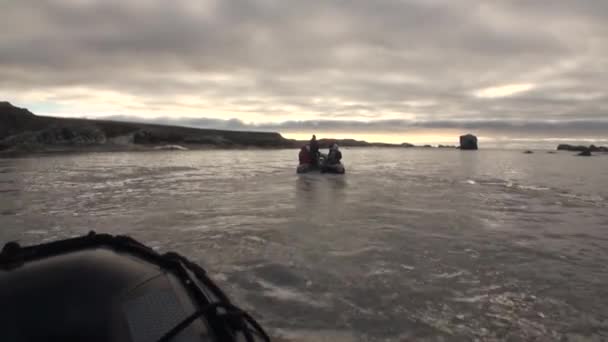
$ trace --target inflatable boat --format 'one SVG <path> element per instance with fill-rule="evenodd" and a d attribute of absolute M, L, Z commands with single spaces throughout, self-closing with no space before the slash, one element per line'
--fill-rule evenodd
<path fill-rule="evenodd" d="M 321 154 L 319 160 L 319 165 L 305 164 L 299 164 L 296 170 L 298 174 L 314 172 L 326 173 L 341 174 L 345 174 L 345 168 L 342 163 L 332 164 L 326 164 L 326 156 L 323 154 Z"/>
<path fill-rule="evenodd" d="M 22 342 L 36 341 L 139 342 L 168 341 L 183 342 L 216 341 L 242 341 L 246 342 L 271 341 L 263 329 L 250 315 L 233 304 L 220 288 L 210 279 L 201 267 L 175 252 L 160 254 L 129 237 L 92 233 L 86 236 L 26 247 L 13 242 L 6 244 L 0 254 L 0 327 L 1 341 Z"/>
<path fill-rule="evenodd" d="M 299 164 L 296 170 L 298 174 L 314 172 L 326 173 L 343 174 L 345 173 L 345 169 L 342 163 L 337 164 L 329 165 L 324 165 L 320 167 L 309 164 Z"/>

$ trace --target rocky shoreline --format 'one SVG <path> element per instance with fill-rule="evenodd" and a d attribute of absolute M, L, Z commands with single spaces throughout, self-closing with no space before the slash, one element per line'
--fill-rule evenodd
<path fill-rule="evenodd" d="M 96 120 L 73 119 L 38 116 L 23 108 L 16 107 L 7 102 L 0 102 L 0 155 L 14 155 L 35 153 L 107 151 L 142 151 L 164 149 L 164 146 L 181 146 L 175 149 L 244 148 L 290 148 L 296 146 L 296 141 L 284 138 L 279 133 L 269 132 L 251 132 L 229 131 L 172 126 Z"/>
<path fill-rule="evenodd" d="M 0 102 L 0 157 L 10 157 L 33 154 L 93 152 L 128 152 L 170 150 L 243 149 L 285 149 L 298 148 L 308 142 L 288 139 L 275 132 L 261 132 L 231 131 L 127 122 L 62 118 L 38 116 L 26 109 L 14 106 L 8 102 Z M 433 146 L 429 145 L 419 146 L 407 143 L 398 144 L 374 143 L 351 139 L 319 139 L 320 148 L 327 148 L 334 142 L 343 147 L 410 148 L 425 148 L 478 150 L 477 137 L 471 134 L 460 136 L 460 146 L 448 145 Z M 589 156 L 596 152 L 608 153 L 608 147 L 559 144 L 557 151 L 574 151 L 583 156 Z"/>
<path fill-rule="evenodd" d="M 259 132 L 231 131 L 125 122 L 61 118 L 38 116 L 26 109 L 17 107 L 8 102 L 0 102 L 0 156 L 8 157 L 31 154 L 90 152 L 145 151 L 170 150 L 237 149 L 275 149 L 298 148 L 308 142 L 288 139 L 275 132 Z M 408 143 L 398 144 L 372 143 L 350 139 L 320 139 L 320 145 L 323 149 L 335 142 L 344 147 L 360 147 L 405 148 L 420 147 Z M 444 148 L 455 148 L 455 146 L 440 146 Z"/>

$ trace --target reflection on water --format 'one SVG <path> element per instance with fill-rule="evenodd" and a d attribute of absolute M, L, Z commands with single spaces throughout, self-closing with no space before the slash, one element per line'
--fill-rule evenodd
<path fill-rule="evenodd" d="M 299 175 L 296 179 L 296 204 L 307 208 L 300 208 L 305 211 L 313 211 L 321 206 L 330 209 L 342 204 L 345 200 L 347 184 L 347 175 L 341 175 L 305 174 L 307 175 Z"/>
<path fill-rule="evenodd" d="M 289 341 L 516 340 L 602 339 L 608 329 L 607 317 L 608 242 L 608 156 L 576 160 L 570 153 L 524 155 L 519 152 L 397 149 L 344 149 L 347 175 L 295 174 L 296 151 L 224 151 L 90 154 L 0 160 L 0 239 L 33 243 L 96 231 L 132 235 L 159 250 L 176 249 L 203 264 L 237 301 L 251 310 L 278 337 Z"/>

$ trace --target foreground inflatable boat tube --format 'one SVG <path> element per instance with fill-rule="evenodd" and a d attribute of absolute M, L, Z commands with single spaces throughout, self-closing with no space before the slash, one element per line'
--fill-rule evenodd
<path fill-rule="evenodd" d="M 21 342 L 39 341 L 138 342 L 166 341 L 187 342 L 210 341 L 270 341 L 265 332 L 248 314 L 236 307 L 210 279 L 202 268 L 175 253 L 160 254 L 128 237 L 92 233 L 87 236 L 22 248 L 16 243 L 7 243 L 0 254 L 0 331 L 2 341 Z"/>

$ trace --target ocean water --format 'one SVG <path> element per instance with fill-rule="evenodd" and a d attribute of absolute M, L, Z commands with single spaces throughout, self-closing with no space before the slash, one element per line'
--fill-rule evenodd
<path fill-rule="evenodd" d="M 608 154 L 583 159 L 570 152 L 524 154 L 520 151 L 482 150 L 475 152 L 434 149 L 343 149 L 347 175 L 295 174 L 297 151 L 204 151 L 76 154 L 0 160 L 0 242 L 18 240 L 25 244 L 81 235 L 91 230 L 132 236 L 161 251 L 176 250 L 204 266 L 237 303 L 249 310 L 280 341 L 502 341 L 602 341 L 608 339 Z"/>

